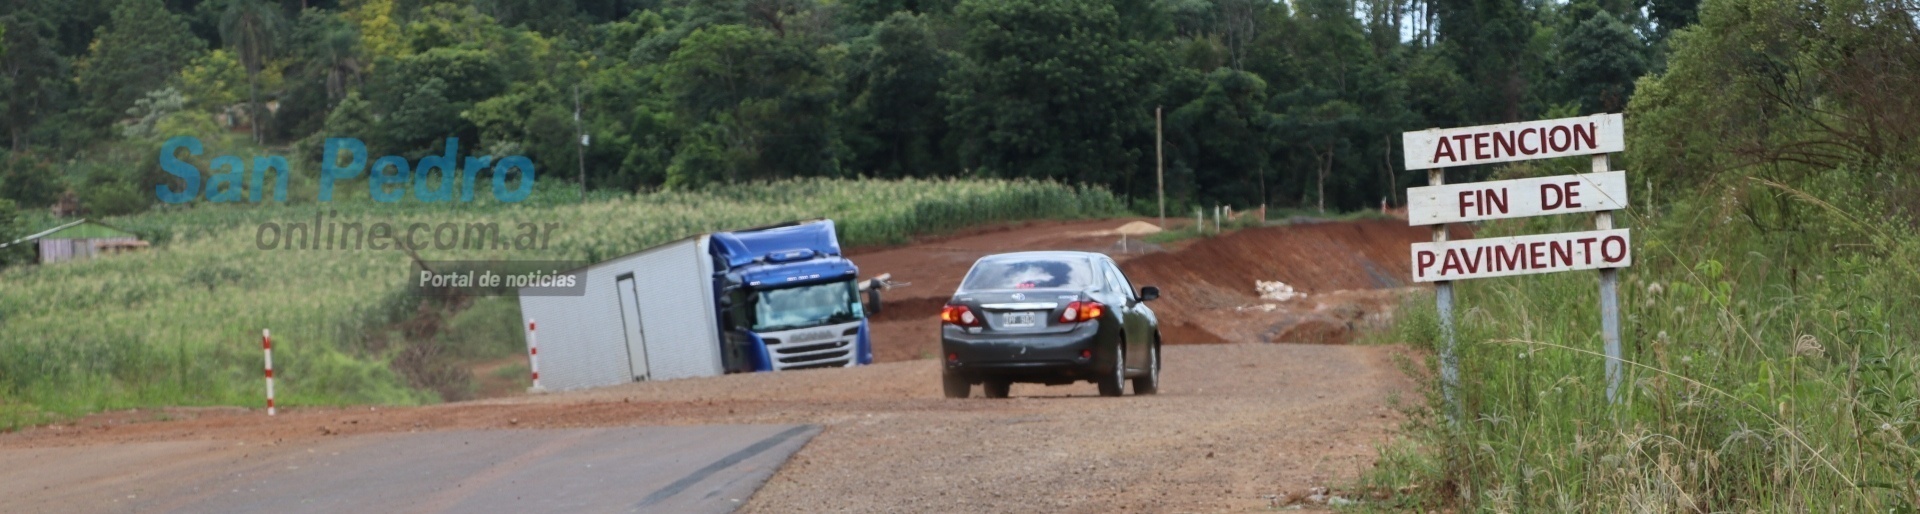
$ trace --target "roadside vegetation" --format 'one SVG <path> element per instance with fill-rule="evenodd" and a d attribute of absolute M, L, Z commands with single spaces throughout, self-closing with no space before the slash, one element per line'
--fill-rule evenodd
<path fill-rule="evenodd" d="M 260 329 L 272 329 L 281 405 L 409 404 L 461 397 L 471 389 L 471 376 L 453 365 L 466 359 L 505 356 L 521 350 L 517 306 L 511 299 L 487 298 L 456 304 L 409 295 L 403 285 L 415 266 L 408 255 L 394 250 L 256 250 L 258 225 L 309 220 L 323 211 L 343 222 L 499 222 L 504 228 L 522 222 L 560 223 L 548 250 L 421 250 L 418 257 L 427 261 L 512 259 L 596 261 L 702 232 L 816 217 L 835 218 L 844 245 L 898 244 L 913 236 L 978 224 L 1030 219 L 1114 215 L 1123 203 L 1107 191 L 1045 182 L 914 180 L 888 181 L 794 180 L 675 192 L 599 196 L 577 204 L 578 190 L 540 193 L 568 198 L 564 201 L 536 198 L 526 203 L 397 207 L 365 201 L 329 205 L 205 206 L 107 221 L 119 226 L 172 233 L 159 248 L 134 255 L 0 271 L 6 290 L 0 299 L 0 429 L 101 410 L 149 406 L 256 405 L 262 403 Z"/>
<path fill-rule="evenodd" d="M 1135 200 L 1152 196 L 1163 181 L 1173 213 L 1216 204 L 1348 210 L 1374 206 L 1422 178 L 1396 170 L 1400 131 L 1529 118 L 1554 107 L 1616 113 L 1639 75 L 1656 67 L 1667 35 L 1692 21 L 1694 0 L 1588 0 L 1481 5 L 1473 0 L 1265 1 L 1264 0 L 11 0 L 0 5 L 0 196 L 31 212 L 70 198 L 94 216 L 124 215 L 151 208 L 155 183 L 178 184 L 155 164 L 161 143 L 178 135 L 199 138 L 213 155 L 280 155 L 301 175 L 314 176 L 326 137 L 358 138 L 373 157 L 438 155 L 456 137 L 460 155 L 525 155 L 553 177 L 619 192 L 805 177 L 1032 178 L 1098 185 Z"/>
<path fill-rule="evenodd" d="M 1432 386 L 1404 438 L 1383 448 L 1379 467 L 1362 485 L 1394 496 L 1374 507 L 1511 512 L 1915 512 L 1920 506 L 1920 331 L 1920 236 L 1915 223 L 1920 198 L 1920 41 L 1913 16 L 1898 3 L 1708 0 L 1700 23 L 1675 36 L 1668 71 L 1641 79 L 1628 112 L 1626 169 L 1636 185 L 1622 224 L 1634 229 L 1635 264 L 1621 273 L 1625 378 L 1618 404 L 1608 404 L 1599 331 L 1597 275 L 1587 272 L 1457 282 L 1461 415 L 1448 419 L 1432 361 L 1416 367 Z M 1392 330 L 1376 339 L 1407 342 L 1437 352 L 1439 333 L 1432 296 L 1410 298 Z M 1477 232 L 1484 237 L 1592 229 L 1589 217 L 1567 216 L 1485 224 Z M 1506 176 L 1550 175 L 1587 165 L 1583 160 L 1504 168 Z"/>

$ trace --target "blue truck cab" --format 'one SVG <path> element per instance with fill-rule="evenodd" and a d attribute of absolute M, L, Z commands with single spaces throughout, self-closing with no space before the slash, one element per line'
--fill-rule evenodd
<path fill-rule="evenodd" d="M 878 288 L 863 288 L 858 278 L 858 268 L 841 254 L 833 221 L 821 219 L 711 234 L 709 250 L 714 263 L 713 283 L 724 370 L 729 373 L 869 365 L 873 358 L 867 317 L 878 308 Z M 868 302 L 862 303 L 862 290 L 868 290 Z"/>

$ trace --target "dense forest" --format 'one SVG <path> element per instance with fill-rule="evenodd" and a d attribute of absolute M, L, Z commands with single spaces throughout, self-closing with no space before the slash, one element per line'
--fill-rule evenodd
<path fill-rule="evenodd" d="M 548 180 L 625 191 L 798 177 L 1027 177 L 1106 186 L 1149 211 L 1156 185 L 1156 110 L 1162 118 L 1166 188 L 1176 210 L 1214 204 L 1353 209 L 1395 200 L 1403 187 L 1426 180 L 1399 170 L 1399 132 L 1413 129 L 1623 110 L 1637 77 L 1661 67 L 1666 36 L 1693 20 L 1696 0 L 1300 0 L 651 0 L 0 0 L 0 109 L 6 139 L 0 196 L 24 209 L 44 209 L 67 194 L 96 215 L 146 210 L 165 176 L 155 161 L 162 140 L 187 134 L 207 141 L 208 155 L 287 155 L 299 175 L 314 176 L 325 137 L 359 137 L 375 156 L 440 154 L 454 137 L 462 155 L 528 155 Z"/>

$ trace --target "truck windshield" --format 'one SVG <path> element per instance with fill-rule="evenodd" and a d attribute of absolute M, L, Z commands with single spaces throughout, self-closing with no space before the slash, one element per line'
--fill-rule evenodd
<path fill-rule="evenodd" d="M 757 332 L 775 331 L 854 321 L 864 317 L 855 282 L 851 280 L 787 288 L 756 291 L 753 330 Z"/>

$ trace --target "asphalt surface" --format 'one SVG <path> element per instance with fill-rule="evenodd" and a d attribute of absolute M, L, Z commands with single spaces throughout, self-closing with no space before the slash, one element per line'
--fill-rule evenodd
<path fill-rule="evenodd" d="M 649 427 L 525 430 L 476 430 L 375 434 L 298 444 L 247 445 L 207 441 L 0 450 L 0 512 L 187 512 L 210 513 L 456 512 L 463 513 L 593 512 L 723 513 L 735 511 L 791 456 L 821 430 L 813 425 L 721 425 L 694 427 Z"/>

